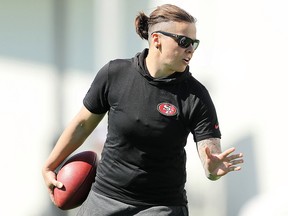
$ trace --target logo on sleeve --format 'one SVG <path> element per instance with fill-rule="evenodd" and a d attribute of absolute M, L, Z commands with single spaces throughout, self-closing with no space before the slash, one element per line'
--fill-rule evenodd
<path fill-rule="evenodd" d="M 177 114 L 178 113 L 177 108 L 173 105 L 169 103 L 165 102 L 158 104 L 157 109 L 160 113 L 166 116 L 173 116 Z"/>

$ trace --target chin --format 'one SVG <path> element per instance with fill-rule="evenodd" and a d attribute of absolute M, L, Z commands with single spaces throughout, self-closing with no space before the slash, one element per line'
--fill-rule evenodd
<path fill-rule="evenodd" d="M 179 72 L 184 72 L 186 70 L 187 66 L 187 65 L 183 67 L 178 67 L 176 71 Z"/>

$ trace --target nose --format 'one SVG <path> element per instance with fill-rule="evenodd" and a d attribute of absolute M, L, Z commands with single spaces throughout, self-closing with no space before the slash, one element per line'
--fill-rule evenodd
<path fill-rule="evenodd" d="M 194 53 L 195 50 L 194 49 L 192 44 L 191 44 L 186 48 L 186 52 L 190 53 Z"/>

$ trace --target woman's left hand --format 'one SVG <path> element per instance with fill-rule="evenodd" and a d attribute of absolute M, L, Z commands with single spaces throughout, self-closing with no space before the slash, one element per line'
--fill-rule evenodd
<path fill-rule="evenodd" d="M 244 162 L 242 153 L 236 154 L 232 154 L 235 150 L 235 148 L 230 148 L 223 152 L 218 154 L 212 154 L 208 146 L 205 149 L 206 157 L 205 162 L 206 160 L 205 166 L 206 164 L 206 170 L 208 173 L 207 177 L 212 180 L 216 180 L 223 176 L 232 171 L 237 171 L 241 170 L 241 167 L 236 165 L 243 163 Z"/>

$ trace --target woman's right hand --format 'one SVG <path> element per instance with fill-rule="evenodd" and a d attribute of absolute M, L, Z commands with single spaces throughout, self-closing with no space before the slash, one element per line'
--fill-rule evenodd
<path fill-rule="evenodd" d="M 54 194 L 54 187 L 61 188 L 64 186 L 61 182 L 57 181 L 57 177 L 55 171 L 60 164 L 73 152 L 79 147 L 83 144 L 86 139 L 96 127 L 105 115 L 105 113 L 101 114 L 94 114 L 89 111 L 84 105 L 79 112 L 72 120 L 62 133 L 56 144 L 45 163 L 42 170 L 42 174 L 47 188 L 51 199 L 55 205 Z"/>
<path fill-rule="evenodd" d="M 42 174 L 50 196 L 50 198 L 55 205 L 54 194 L 54 189 L 55 187 L 59 188 L 59 189 L 63 187 L 63 184 L 60 182 L 56 180 L 56 173 L 50 170 L 43 169 Z"/>

